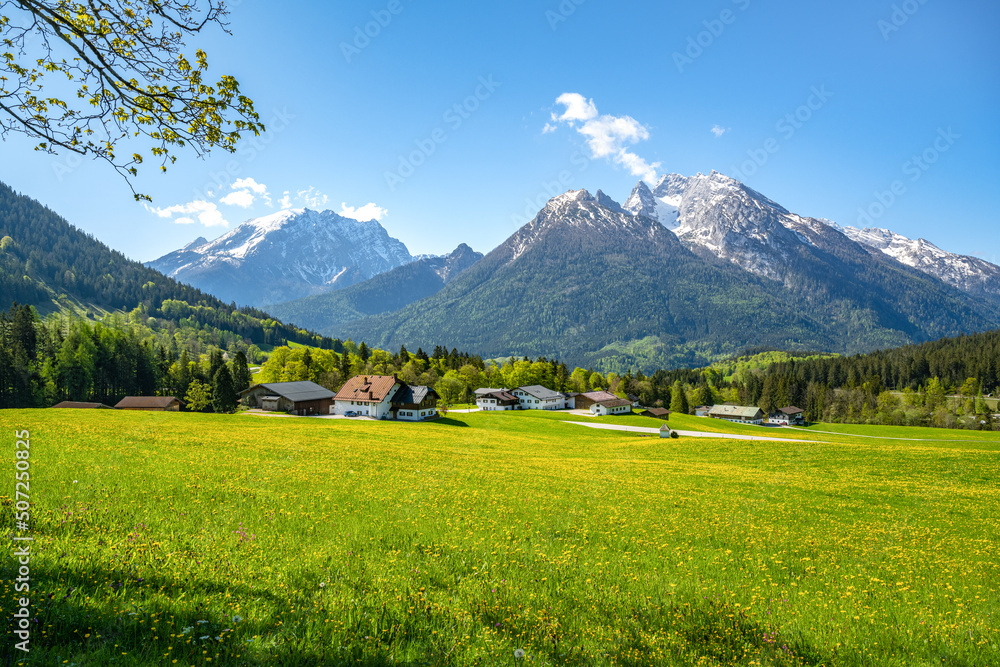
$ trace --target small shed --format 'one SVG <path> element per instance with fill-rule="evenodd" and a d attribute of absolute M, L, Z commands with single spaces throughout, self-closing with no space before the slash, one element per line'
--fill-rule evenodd
<path fill-rule="evenodd" d="M 640 414 L 647 416 L 665 420 L 668 420 L 671 413 L 671 411 L 665 408 L 648 408 Z"/>
<path fill-rule="evenodd" d="M 660 428 L 659 433 L 659 438 L 669 438 L 673 437 L 673 432 L 667 424 L 663 424 Z"/>
<path fill-rule="evenodd" d="M 114 409 L 114 407 L 99 403 L 68 401 L 63 401 L 51 407 L 54 409 Z"/>
<path fill-rule="evenodd" d="M 141 397 L 127 397 L 121 400 L 115 407 L 122 410 L 153 411 L 180 411 L 182 403 L 175 397 L 171 396 L 155 397 Z"/>

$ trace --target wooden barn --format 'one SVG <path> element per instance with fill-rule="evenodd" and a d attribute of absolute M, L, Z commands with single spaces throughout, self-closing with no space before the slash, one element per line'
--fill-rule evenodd
<path fill-rule="evenodd" d="M 575 408 L 578 409 L 588 410 L 597 403 L 604 401 L 612 401 L 620 399 L 613 393 L 606 391 L 596 391 L 592 392 L 582 393 L 575 396 Z"/>
<path fill-rule="evenodd" d="M 53 409 L 114 409 L 114 407 L 99 403 L 68 401 L 64 401 L 52 406 Z"/>
<path fill-rule="evenodd" d="M 126 397 L 116 404 L 115 408 L 123 410 L 150 411 L 171 411 L 175 412 L 180 411 L 182 404 L 180 400 L 172 396 L 154 397 Z"/>
<path fill-rule="evenodd" d="M 334 402 L 335 393 L 311 381 L 298 381 L 296 382 L 268 383 L 255 385 L 241 392 L 240 397 L 243 404 L 249 407 L 271 412 L 286 412 L 302 416 L 321 414 L 329 414 Z"/>

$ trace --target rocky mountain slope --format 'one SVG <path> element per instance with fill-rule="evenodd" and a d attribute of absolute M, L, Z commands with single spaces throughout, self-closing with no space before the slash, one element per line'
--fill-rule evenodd
<path fill-rule="evenodd" d="M 823 222 L 798 217 L 743 185 L 711 177 L 713 182 L 675 180 L 654 204 L 641 189 L 625 205 L 661 206 L 655 215 L 631 215 L 603 196 L 599 199 L 582 190 L 553 198 L 533 220 L 437 294 L 394 312 L 350 323 L 329 332 L 382 345 L 430 345 L 442 340 L 486 355 L 556 355 L 572 363 L 619 369 L 698 363 L 751 346 L 853 352 L 988 328 L 1000 321 L 997 308 L 986 308 L 956 289 L 888 257 L 878 257 Z M 673 198 L 678 215 L 671 230 L 659 220 L 672 204 L 662 198 Z"/>
<path fill-rule="evenodd" d="M 837 237 L 837 232 L 860 245 L 850 253 L 871 249 L 977 297 L 984 297 L 1000 304 L 1000 268 L 982 260 L 946 252 L 924 240 L 914 241 L 888 230 L 841 227 L 829 221 L 797 215 L 734 179 L 714 172 L 690 177 L 673 174 L 665 176 L 652 188 L 640 181 L 623 207 L 634 214 L 651 217 L 673 231 L 687 247 L 707 258 L 717 258 L 734 263 L 748 271 L 794 286 L 799 275 L 810 270 L 802 262 L 825 264 L 822 255 L 831 247 L 850 248 Z"/>
<path fill-rule="evenodd" d="M 278 303 L 349 286 L 388 271 L 413 259 L 403 242 L 389 236 L 385 229 L 375 220 L 363 222 L 343 217 L 331 211 L 318 212 L 306 209 L 292 209 L 246 222 L 211 242 L 201 239 L 147 264 L 171 277 L 209 292 L 226 301 L 234 301 L 241 305 L 261 306 Z"/>
<path fill-rule="evenodd" d="M 398 310 L 416 301 L 436 293 L 484 256 L 462 243 L 451 254 L 424 257 L 367 280 L 342 289 L 271 306 L 267 310 L 283 320 L 292 321 L 314 330 L 334 330 L 345 323 L 368 316 Z"/>

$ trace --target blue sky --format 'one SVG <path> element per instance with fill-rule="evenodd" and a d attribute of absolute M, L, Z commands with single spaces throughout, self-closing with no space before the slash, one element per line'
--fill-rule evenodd
<path fill-rule="evenodd" d="M 73 223 L 135 259 L 148 261 L 201 236 L 213 238 L 247 219 L 277 211 L 283 204 L 374 215 L 414 253 L 446 253 L 463 241 L 485 253 L 500 243 L 556 193 L 584 187 L 624 201 L 641 175 L 719 171 L 740 179 L 798 214 L 831 219 L 845 225 L 885 227 L 957 252 L 1000 262 L 1000 242 L 994 232 L 1000 200 L 998 109 L 1000 105 L 1000 6 L 989 0 L 846 0 L 837 3 L 743 0 L 680 3 L 577 0 L 485 3 L 370 0 L 348 3 L 235 1 L 230 18 L 232 36 L 216 31 L 190 44 L 207 49 L 214 74 L 232 73 L 253 99 L 269 131 L 231 155 L 218 151 L 202 161 L 187 153 L 164 176 L 149 168 L 135 184 L 154 198 L 152 208 L 135 203 L 125 182 L 105 165 L 33 153 L 29 142 L 10 135 L 0 146 L 0 180 L 46 204 Z M 579 120 L 561 99 L 578 102 Z"/>

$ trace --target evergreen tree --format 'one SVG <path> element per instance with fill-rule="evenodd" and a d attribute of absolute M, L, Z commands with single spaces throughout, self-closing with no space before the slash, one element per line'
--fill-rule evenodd
<path fill-rule="evenodd" d="M 680 381 L 676 381 L 673 386 L 672 395 L 670 403 L 670 411 L 681 414 L 688 414 L 689 410 L 689 406 L 685 390 Z"/>
<path fill-rule="evenodd" d="M 224 363 L 222 352 L 220 349 L 216 348 L 211 351 L 207 377 L 210 381 L 213 380 L 219 369 Z"/>
<path fill-rule="evenodd" d="M 232 369 L 233 385 L 234 389 L 238 394 L 247 389 L 251 386 L 252 379 L 252 375 L 249 369 L 246 354 L 241 350 L 236 353 L 232 362 L 233 371 Z"/>
<path fill-rule="evenodd" d="M 213 410 L 218 413 L 229 413 L 235 411 L 238 403 L 238 397 L 234 389 L 232 377 L 227 367 L 223 365 L 217 370 L 212 382 L 212 397 L 211 402 Z"/>
<path fill-rule="evenodd" d="M 362 341 L 359 347 L 359 356 L 362 362 L 365 363 L 367 362 L 371 355 L 370 350 L 364 341 Z"/>

